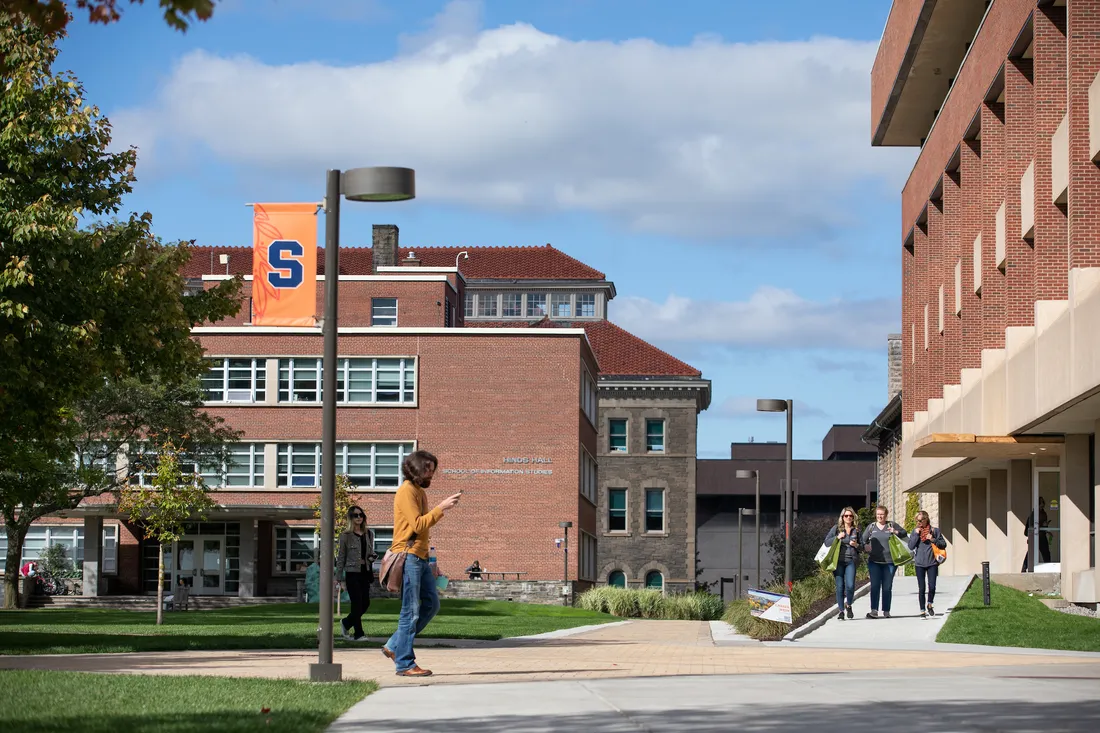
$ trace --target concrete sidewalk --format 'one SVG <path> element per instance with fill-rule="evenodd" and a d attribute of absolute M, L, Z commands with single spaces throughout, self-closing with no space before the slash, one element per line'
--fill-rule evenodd
<path fill-rule="evenodd" d="M 833 617 L 823 626 L 794 643 L 802 645 L 828 646 L 834 648 L 886 648 L 927 647 L 933 644 L 948 615 L 964 594 L 973 576 L 942 576 L 938 580 L 934 606 L 937 616 L 921 619 L 916 576 L 902 576 L 900 569 L 893 583 L 891 618 L 866 619 L 865 615 L 870 611 L 870 594 L 856 599 L 853 605 L 854 619 L 841 621 Z"/>

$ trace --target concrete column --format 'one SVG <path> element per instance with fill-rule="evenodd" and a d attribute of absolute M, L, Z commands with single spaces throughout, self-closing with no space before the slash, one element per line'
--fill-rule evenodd
<path fill-rule="evenodd" d="M 264 453 L 264 483 L 263 487 L 265 491 L 274 491 L 278 490 L 277 481 L 278 455 L 278 443 L 266 443 L 263 445 Z"/>
<path fill-rule="evenodd" d="M 247 598 L 255 596 L 255 582 L 257 567 L 257 519 L 243 519 L 240 523 L 241 528 L 240 543 L 239 597 Z"/>
<path fill-rule="evenodd" d="M 986 536 L 988 511 L 987 497 L 988 481 L 984 478 L 971 478 L 970 486 L 969 532 L 968 541 L 969 572 L 979 573 L 981 569 L 981 562 L 988 560 Z"/>
<path fill-rule="evenodd" d="M 954 491 L 954 501 L 953 544 L 955 548 L 954 574 L 959 575 L 972 573 L 968 543 L 969 535 L 969 521 L 970 489 L 969 485 L 956 485 Z"/>
<path fill-rule="evenodd" d="M 1060 532 L 1054 533 L 1053 542 L 1059 544 L 1061 560 L 1061 584 L 1063 597 L 1071 601 L 1079 600 L 1075 593 L 1074 576 L 1090 568 L 1089 537 L 1090 527 L 1089 510 L 1090 494 L 1094 488 L 1090 484 L 1089 436 L 1085 434 L 1065 435 L 1065 454 L 1062 462 L 1061 481 L 1061 494 L 1059 506 Z M 1089 602 L 1095 601 L 1090 597 Z"/>
<path fill-rule="evenodd" d="M 103 552 L 102 545 L 102 517 L 96 516 L 85 516 L 84 521 L 84 548 L 83 571 L 83 595 L 91 597 L 98 596 Z"/>
<path fill-rule="evenodd" d="M 1027 555 L 1028 545 L 1025 529 L 1027 518 L 1031 511 L 1033 474 L 1031 460 L 1011 460 L 1009 464 L 1008 477 L 1008 513 L 1007 530 L 1010 558 L 1009 563 L 1011 572 L 1019 572 Z"/>
<path fill-rule="evenodd" d="M 279 368 L 278 370 L 279 358 L 268 358 L 265 362 L 265 380 L 266 386 L 264 405 L 278 405 Z"/>
<path fill-rule="evenodd" d="M 988 509 L 986 529 L 987 557 L 990 563 L 990 570 L 994 573 L 1003 573 L 1018 572 L 1018 567 L 1012 568 L 1010 548 L 1007 528 L 1008 520 L 1008 470 L 990 470 L 987 494 Z"/>
<path fill-rule="evenodd" d="M 946 575 L 954 575 L 955 559 L 955 549 L 953 532 L 954 512 L 954 493 L 939 493 L 939 511 L 940 515 L 939 526 L 942 535 L 947 541 L 947 558 L 940 571 Z"/>

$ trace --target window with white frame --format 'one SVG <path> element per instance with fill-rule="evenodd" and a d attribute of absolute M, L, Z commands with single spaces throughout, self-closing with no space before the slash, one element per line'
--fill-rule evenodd
<path fill-rule="evenodd" d="M 571 293 L 553 293 L 551 296 L 551 318 L 568 318 L 572 317 Z"/>
<path fill-rule="evenodd" d="M 615 452 L 628 453 L 628 420 L 624 418 L 614 418 L 608 420 L 609 430 L 609 452 Z"/>
<path fill-rule="evenodd" d="M 336 447 L 336 469 L 338 473 L 348 475 L 353 485 L 359 488 L 397 488 L 401 482 L 401 466 L 406 456 L 414 451 L 413 443 L 339 443 Z M 321 471 L 321 443 L 290 443 L 278 445 L 277 485 L 281 487 L 316 487 L 320 485 Z"/>
<path fill-rule="evenodd" d="M 523 316 L 523 295 L 520 293 L 504 293 L 502 297 L 503 302 L 502 311 L 502 317 L 509 318 L 518 318 Z"/>
<path fill-rule="evenodd" d="M 598 407 L 598 393 L 595 381 L 587 369 L 582 369 L 581 398 L 581 406 L 583 411 L 593 426 L 597 425 Z"/>
<path fill-rule="evenodd" d="M 648 452 L 665 452 L 665 421 L 662 419 L 646 419 L 646 447 Z"/>
<path fill-rule="evenodd" d="M 474 317 L 476 312 L 475 307 L 475 293 L 471 292 L 466 292 L 464 296 L 464 313 L 465 317 L 470 318 Z"/>
<path fill-rule="evenodd" d="M 626 532 L 628 527 L 627 522 L 628 507 L 627 506 L 627 488 L 608 488 L 608 532 Z"/>
<path fill-rule="evenodd" d="M 395 327 L 398 325 L 398 298 L 372 298 L 372 326 Z"/>
<path fill-rule="evenodd" d="M 20 565 L 29 561 L 38 561 L 49 545 L 61 545 L 67 548 L 66 556 L 73 564 L 75 570 L 81 570 L 84 560 L 84 525 L 32 525 L 28 530 L 22 551 Z M 101 563 L 100 572 L 104 574 L 117 574 L 118 524 L 104 524 L 102 528 L 101 543 Z M 0 533 L 0 572 L 6 572 L 7 538 L 5 533 Z M 13 572 L 19 572 L 17 567 Z"/>
<path fill-rule="evenodd" d="M 319 537 L 312 526 L 297 526 L 293 527 L 274 527 L 274 557 L 273 572 L 279 574 L 304 573 L 307 567 L 316 560 L 319 548 Z"/>
<path fill-rule="evenodd" d="M 495 293 L 479 293 L 477 296 L 477 317 L 498 317 L 499 307 L 499 296 Z"/>
<path fill-rule="evenodd" d="M 264 487 L 264 443 L 239 443 L 229 445 L 227 460 L 221 468 L 206 466 L 200 467 L 200 474 L 208 487 L 215 488 L 238 487 Z"/>
<path fill-rule="evenodd" d="M 526 313 L 527 317 L 543 317 L 547 315 L 547 295 L 544 293 L 528 293 L 526 296 Z"/>
<path fill-rule="evenodd" d="M 265 401 L 266 391 L 266 360 L 262 358 L 227 358 L 207 359 L 208 368 L 202 377 L 201 382 L 206 401 L 211 402 L 256 403 Z"/>
<path fill-rule="evenodd" d="M 665 491 L 662 489 L 645 489 L 645 531 L 648 533 L 663 533 L 665 530 Z"/>
<path fill-rule="evenodd" d="M 597 566 L 597 539 L 589 533 L 580 530 L 579 579 L 594 581 L 596 578 Z"/>
<path fill-rule="evenodd" d="M 129 469 L 129 478 L 131 485 L 146 486 L 152 486 L 157 474 L 159 463 L 159 455 L 153 447 L 143 444 L 137 444 L 132 447 L 128 457 Z M 182 453 L 177 456 L 178 467 L 184 482 L 188 483 L 196 476 L 205 477 L 205 471 L 216 474 L 217 470 L 206 463 L 201 464 L 192 457 Z M 209 462 L 208 456 L 203 462 Z"/>
<path fill-rule="evenodd" d="M 416 358 L 388 358 L 354 357 L 341 359 L 337 362 L 337 401 L 346 404 L 398 403 L 415 403 Z M 279 402 L 320 402 L 323 395 L 323 379 L 322 360 L 317 358 L 290 358 L 279 360 Z"/>
<path fill-rule="evenodd" d="M 391 525 L 386 527 L 371 527 L 374 534 L 374 552 L 381 558 L 393 543 L 393 529 Z"/>
<path fill-rule="evenodd" d="M 596 500 L 598 477 L 598 465 L 586 449 L 582 447 L 581 452 L 581 464 L 580 493 L 592 503 L 596 505 Z"/>
<path fill-rule="evenodd" d="M 593 293 L 580 293 L 576 295 L 576 316 L 582 318 L 591 318 L 596 316 L 596 295 Z"/>

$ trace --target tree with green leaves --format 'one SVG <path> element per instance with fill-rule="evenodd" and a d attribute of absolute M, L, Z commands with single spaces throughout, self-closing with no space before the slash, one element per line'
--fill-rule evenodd
<path fill-rule="evenodd" d="M 65 30 L 71 19 L 70 7 L 87 12 L 90 23 L 109 24 L 121 20 L 120 0 L 74 0 L 70 3 L 63 0 L 0 0 L 0 10 L 24 15 L 30 21 L 49 34 Z M 212 16 L 216 0 L 158 0 L 158 5 L 164 10 L 164 19 L 169 26 L 185 32 L 193 21 L 207 21 Z M 144 4 L 144 0 L 129 0 L 130 4 Z"/>
<path fill-rule="evenodd" d="M 172 439 L 157 440 L 155 455 L 157 471 L 150 485 L 134 484 L 124 486 L 119 493 L 119 509 L 132 522 L 142 527 L 146 538 L 159 542 L 159 551 L 156 624 L 161 625 L 163 621 L 164 571 L 164 550 L 183 535 L 185 523 L 194 517 L 203 520 L 215 504 L 201 475 L 194 471 L 185 472 L 182 466 L 180 450 Z"/>
<path fill-rule="evenodd" d="M 354 486 L 349 476 L 345 474 L 337 474 L 335 478 L 335 492 L 333 527 L 334 525 L 334 553 L 340 535 L 344 530 L 346 516 L 351 507 L 356 505 L 357 499 L 352 493 Z M 312 505 L 315 521 L 315 534 L 320 538 L 321 530 L 321 499 L 319 495 Z"/>

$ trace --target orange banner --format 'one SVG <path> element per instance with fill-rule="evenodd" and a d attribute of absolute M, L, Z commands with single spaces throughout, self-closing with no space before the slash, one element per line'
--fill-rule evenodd
<path fill-rule="evenodd" d="M 253 282 L 252 286 L 253 312 L 253 324 L 259 326 L 315 326 L 317 287 L 317 203 L 277 203 L 273 204 L 254 204 Z"/>

